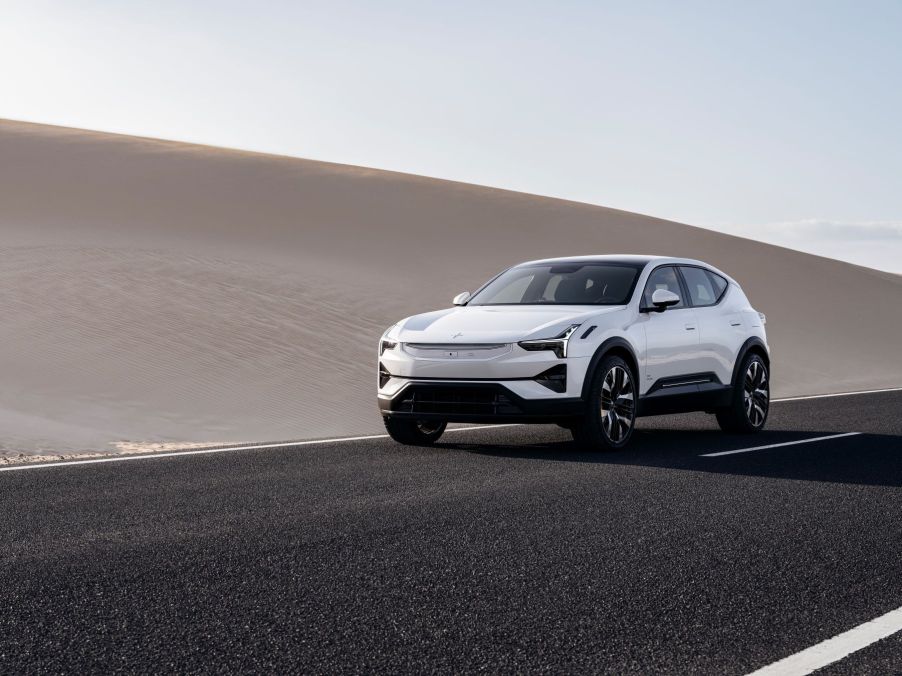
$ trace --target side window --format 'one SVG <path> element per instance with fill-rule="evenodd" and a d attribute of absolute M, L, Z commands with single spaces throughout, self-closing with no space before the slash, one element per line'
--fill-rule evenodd
<path fill-rule="evenodd" d="M 681 271 L 687 286 L 691 302 L 694 307 L 715 305 L 720 295 L 715 291 L 711 280 L 707 272 L 701 268 L 681 266 Z"/>
<path fill-rule="evenodd" d="M 646 285 L 643 296 L 643 307 L 651 307 L 652 303 L 652 296 L 654 292 L 659 289 L 667 290 L 677 294 L 681 297 L 680 302 L 671 307 L 680 308 L 685 306 L 675 268 L 669 266 L 659 268 L 652 272 Z"/>
<path fill-rule="evenodd" d="M 727 280 L 717 274 L 707 270 L 706 272 L 711 282 L 715 292 L 716 302 L 719 302 L 727 288 L 728 284 Z"/>

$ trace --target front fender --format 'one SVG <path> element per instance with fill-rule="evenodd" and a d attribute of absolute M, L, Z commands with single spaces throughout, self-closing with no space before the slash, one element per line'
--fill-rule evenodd
<path fill-rule="evenodd" d="M 595 351 L 589 363 L 584 380 L 581 395 L 584 401 L 588 398 L 588 394 L 594 372 L 598 365 L 605 355 L 614 350 L 625 352 L 633 370 L 634 377 L 637 382 L 640 376 L 639 363 L 636 349 L 626 338 L 619 336 L 613 336 L 602 341 Z"/>

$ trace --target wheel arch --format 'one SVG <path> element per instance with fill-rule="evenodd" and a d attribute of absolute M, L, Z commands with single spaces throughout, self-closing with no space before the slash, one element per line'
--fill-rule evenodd
<path fill-rule="evenodd" d="M 753 336 L 745 341 L 738 352 L 734 365 L 730 384 L 733 386 L 737 383 L 740 367 L 747 356 L 751 353 L 758 354 L 764 361 L 766 367 L 770 372 L 771 368 L 769 354 L 767 348 L 763 340 L 757 336 Z"/>
<path fill-rule="evenodd" d="M 583 383 L 581 397 L 586 401 L 596 369 L 603 358 L 609 355 L 620 356 L 629 364 L 633 372 L 634 382 L 638 383 L 639 373 L 638 362 L 633 347 L 626 339 L 619 337 L 611 337 L 602 342 L 596 350 L 588 366 Z"/>

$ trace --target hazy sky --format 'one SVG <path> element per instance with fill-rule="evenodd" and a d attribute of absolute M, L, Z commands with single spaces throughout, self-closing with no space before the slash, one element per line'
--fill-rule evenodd
<path fill-rule="evenodd" d="M 0 117 L 200 142 L 404 171 L 586 201 L 728 231 L 902 273 L 902 1 L 660 2 L 380 2 L 82 1 L 0 0 Z"/>

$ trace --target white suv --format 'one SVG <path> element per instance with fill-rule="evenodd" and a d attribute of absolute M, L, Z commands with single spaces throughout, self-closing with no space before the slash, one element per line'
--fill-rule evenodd
<path fill-rule="evenodd" d="M 768 415 L 770 360 L 762 314 L 753 309 L 739 285 L 723 272 L 696 260 L 647 256 L 590 256 L 525 262 L 501 273 L 473 294 L 458 294 L 453 308 L 412 316 L 389 328 L 380 339 L 378 354 L 378 401 L 388 433 L 398 442 L 421 445 L 436 442 L 449 422 L 521 422 L 556 423 L 571 430 L 578 445 L 596 449 L 618 449 L 629 442 L 637 416 L 693 411 L 713 412 L 724 431 L 750 433 L 763 429 Z"/>

